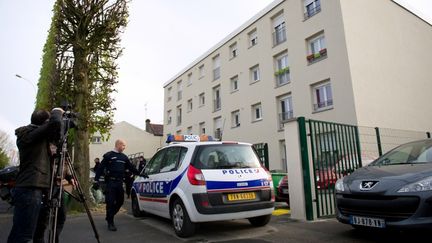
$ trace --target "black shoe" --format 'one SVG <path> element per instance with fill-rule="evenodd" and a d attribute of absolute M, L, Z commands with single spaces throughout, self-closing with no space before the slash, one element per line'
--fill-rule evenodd
<path fill-rule="evenodd" d="M 113 231 L 117 231 L 117 229 L 113 223 L 112 224 L 108 224 L 108 230 Z"/>

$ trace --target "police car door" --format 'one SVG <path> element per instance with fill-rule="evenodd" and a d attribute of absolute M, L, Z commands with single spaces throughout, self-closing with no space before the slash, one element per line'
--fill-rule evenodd
<path fill-rule="evenodd" d="M 154 187 L 153 189 L 154 183 L 154 179 L 157 174 L 158 173 L 166 151 L 166 149 L 162 149 L 156 153 L 148 163 L 143 172 L 149 177 L 140 177 L 140 181 L 137 186 L 137 190 L 139 195 L 139 200 L 142 210 L 152 212 L 155 210 L 155 204 L 158 204 L 154 200 L 154 194 L 153 196 Z"/>
<path fill-rule="evenodd" d="M 181 162 L 185 156 L 187 149 L 183 147 L 179 146 L 172 146 L 165 149 L 164 157 L 161 162 L 159 172 L 153 175 L 153 182 L 152 188 L 153 196 L 155 204 L 155 210 L 159 211 L 158 214 L 162 216 L 169 217 L 169 198 L 172 192 L 177 186 L 181 178 L 184 173 L 178 169 L 180 166 Z"/>

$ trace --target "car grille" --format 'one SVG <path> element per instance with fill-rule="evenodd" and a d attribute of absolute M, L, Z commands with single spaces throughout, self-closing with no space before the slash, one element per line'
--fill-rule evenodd
<path fill-rule="evenodd" d="M 346 216 L 352 215 L 370 217 L 382 218 L 388 221 L 392 222 L 404 220 L 412 216 L 416 211 L 419 205 L 420 199 L 417 197 L 406 197 L 386 196 L 364 195 L 337 195 L 337 205 L 340 213 Z"/>

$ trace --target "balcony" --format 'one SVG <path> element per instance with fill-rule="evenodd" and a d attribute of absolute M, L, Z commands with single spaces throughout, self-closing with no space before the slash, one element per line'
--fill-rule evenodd
<path fill-rule="evenodd" d="M 306 12 L 304 14 L 304 20 L 306 20 L 311 17 L 315 15 L 321 11 L 321 6 L 322 5 L 318 4 L 314 7 L 306 7 Z"/>
<path fill-rule="evenodd" d="M 216 68 L 213 70 L 213 80 L 216 80 L 220 78 L 220 67 Z"/>
<path fill-rule="evenodd" d="M 293 115 L 293 111 L 292 110 L 290 111 L 279 113 L 279 129 L 283 129 L 284 125 L 284 123 L 288 121 L 294 117 Z"/>
<path fill-rule="evenodd" d="M 285 27 L 281 28 L 276 30 L 273 34 L 273 46 L 276 46 L 280 44 L 285 41 L 286 41 L 286 34 Z"/>
<path fill-rule="evenodd" d="M 318 104 L 314 104 L 314 111 L 318 111 L 324 108 L 333 106 L 333 100 L 331 99 L 326 100 L 321 102 L 316 103 Z"/>
<path fill-rule="evenodd" d="M 221 98 L 217 98 L 213 101 L 214 105 L 214 111 L 217 111 L 221 109 Z"/>
<path fill-rule="evenodd" d="M 327 50 L 328 49 L 324 48 L 322 49 L 318 52 L 313 54 L 308 55 L 307 58 L 309 64 L 311 64 L 320 60 L 326 57 L 327 57 Z"/>
<path fill-rule="evenodd" d="M 275 73 L 277 83 L 276 86 L 280 86 L 289 83 L 290 79 L 290 72 L 289 67 L 285 67 L 285 68 L 280 69 L 277 71 Z"/>

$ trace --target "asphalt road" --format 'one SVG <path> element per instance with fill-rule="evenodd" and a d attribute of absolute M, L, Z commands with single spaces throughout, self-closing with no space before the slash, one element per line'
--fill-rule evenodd
<path fill-rule="evenodd" d="M 290 218 L 282 204 L 278 204 L 280 210 L 276 212 L 271 221 L 267 226 L 256 228 L 252 227 L 247 220 L 240 220 L 206 223 L 202 224 L 194 236 L 186 239 L 180 238 L 174 234 L 170 221 L 156 216 L 151 216 L 140 218 L 134 218 L 130 212 L 130 202 L 126 201 L 124 210 L 115 217 L 118 232 L 107 231 L 104 213 L 95 213 L 93 216 L 99 235 L 100 242 L 109 243 L 126 242 L 130 243 L 141 242 L 191 242 L 204 243 L 213 242 L 236 243 L 301 242 L 399 242 L 403 241 L 430 242 L 428 234 L 421 232 L 398 232 L 362 231 L 354 230 L 350 226 L 342 224 L 333 219 L 320 220 L 312 222 L 297 221 Z M 86 214 L 69 215 L 61 237 L 61 242 L 68 243 L 78 243 L 97 242 Z M 6 242 L 12 223 L 12 210 L 6 211 L 7 207 L 4 202 L 0 202 L 0 242 Z"/>

